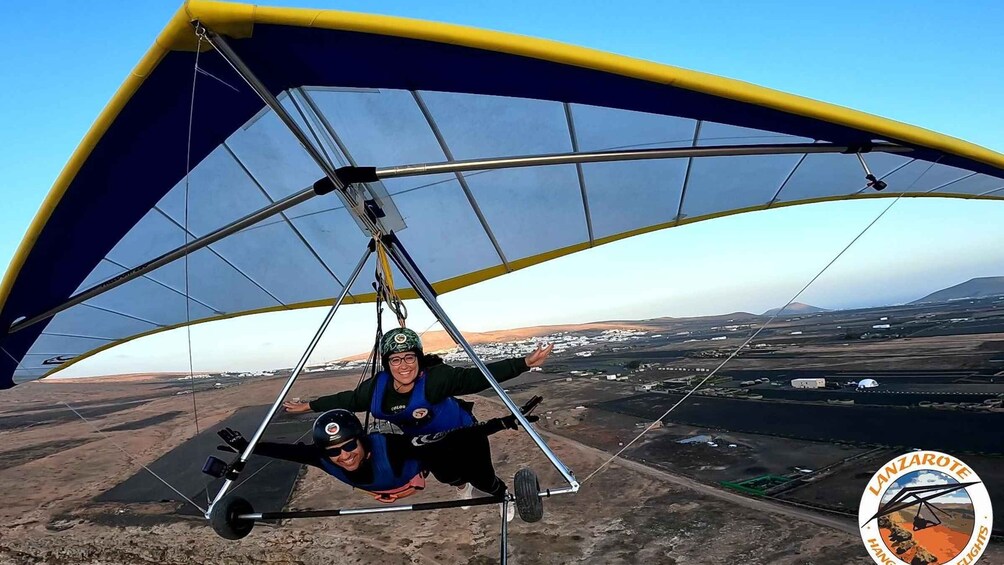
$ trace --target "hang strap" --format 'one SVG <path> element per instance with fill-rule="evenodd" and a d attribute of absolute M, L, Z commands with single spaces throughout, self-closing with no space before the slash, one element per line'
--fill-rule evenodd
<path fill-rule="evenodd" d="M 396 291 L 393 280 L 393 275 L 387 255 L 386 249 L 380 237 L 374 235 L 375 247 L 377 255 L 376 281 L 378 300 L 381 296 L 390 309 L 394 312 L 400 327 L 406 328 L 407 310 Z"/>

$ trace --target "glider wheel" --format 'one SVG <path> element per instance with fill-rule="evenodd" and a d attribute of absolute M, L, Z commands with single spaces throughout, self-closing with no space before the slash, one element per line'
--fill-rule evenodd
<path fill-rule="evenodd" d="M 226 498 L 214 507 L 210 516 L 211 526 L 218 535 L 228 540 L 238 540 L 248 535 L 254 526 L 254 521 L 237 518 L 241 514 L 253 513 L 253 507 L 247 500 L 236 496 Z"/>
<path fill-rule="evenodd" d="M 514 483 L 516 509 L 522 521 L 530 523 L 539 521 L 543 515 L 543 500 L 538 496 L 539 490 L 539 482 L 537 477 L 531 469 L 525 468 L 520 470 L 515 474 Z"/>

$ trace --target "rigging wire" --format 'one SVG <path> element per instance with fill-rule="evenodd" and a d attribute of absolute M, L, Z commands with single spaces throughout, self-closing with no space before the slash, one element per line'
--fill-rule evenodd
<path fill-rule="evenodd" d="M 905 191 L 900 194 L 887 206 L 813 277 L 781 308 L 738 347 L 721 363 L 680 399 L 629 442 L 587 476 L 579 485 L 583 485 L 629 448 L 698 390 L 702 386 L 714 376 L 744 348 L 751 342 L 765 329 L 810 286 L 821 276 L 904 196 Z"/>
<path fill-rule="evenodd" d="M 440 320 L 434 318 L 433 322 L 428 325 L 423 331 L 418 334 L 421 338 L 426 333 L 434 326 L 439 323 L 440 323 Z"/>
<path fill-rule="evenodd" d="M 270 459 L 267 463 L 253 473 L 242 480 L 230 489 L 231 494 L 253 478 L 253 477 L 261 472 L 266 468 L 279 460 L 275 459 Z M 312 432 L 312 425 L 291 443 L 297 444 L 306 436 Z M 208 487 L 207 489 L 206 488 L 208 494 Z"/>
<path fill-rule="evenodd" d="M 110 440 L 112 445 L 129 458 L 132 462 L 136 463 L 177 494 L 187 502 L 196 507 L 202 514 L 206 514 L 206 510 L 193 501 L 147 466 L 134 457 L 97 426 L 82 415 L 69 404 L 65 402 L 60 402 L 72 411 L 82 420 L 89 425 L 100 435 L 104 438 Z"/>
<path fill-rule="evenodd" d="M 18 369 L 22 369 L 27 371 L 27 369 L 15 356 L 8 352 L 4 346 L 0 345 L 0 350 L 10 358 L 15 364 Z"/>
<path fill-rule="evenodd" d="M 358 390 L 363 381 L 368 371 L 372 380 L 376 375 L 376 359 L 380 341 L 382 334 L 378 325 L 375 340 L 376 345 L 371 350 L 368 359 L 361 372 L 355 388 Z M 367 406 L 363 428 L 368 434 L 370 430 L 370 418 L 371 414 L 370 407 Z M 374 427 L 376 427 L 376 421 L 374 418 Z"/>
<path fill-rule="evenodd" d="M 394 314 L 400 327 L 406 328 L 407 309 L 398 295 L 394 286 L 392 273 L 385 248 L 381 239 L 381 235 L 378 233 L 373 236 L 373 242 L 377 255 L 373 286 L 375 293 L 376 330 L 373 345 L 367 362 L 364 366 L 356 386 L 357 390 L 361 384 L 365 375 L 368 371 L 371 379 L 375 379 L 377 372 L 377 360 L 380 356 L 380 346 L 383 335 L 382 322 L 383 306 L 385 302 Z M 367 407 L 364 423 L 364 430 L 370 431 L 371 410 Z M 374 418 L 374 428 L 378 425 Z"/>
<path fill-rule="evenodd" d="M 184 264 L 186 329 L 187 349 L 192 400 L 196 435 L 200 433 L 194 373 L 194 365 L 192 349 L 189 255 L 186 245 L 190 242 L 189 221 L 189 206 L 191 163 L 191 147 L 194 119 L 194 110 L 196 91 L 196 86 L 199 73 L 199 59 L 202 43 L 205 37 L 205 30 L 200 28 L 197 32 L 198 42 L 195 54 L 189 114 L 186 153 L 184 221 L 184 233 L 186 248 L 184 255 Z"/>
<path fill-rule="evenodd" d="M 375 291 L 375 299 L 374 299 L 376 319 L 376 328 L 374 342 L 369 354 L 367 361 L 364 365 L 356 385 L 357 391 L 363 381 L 368 371 L 371 379 L 376 377 L 376 360 L 378 356 L 380 344 L 382 337 L 382 325 L 383 301 L 385 294 L 383 287 L 383 283 L 380 277 L 380 270 L 381 266 L 378 258 L 374 274 L 375 281 L 372 285 Z M 368 434 L 370 429 L 370 422 L 371 412 L 369 407 L 367 407 L 363 428 Z M 375 246 L 379 249 L 379 243 L 378 238 L 374 237 Z M 374 427 L 376 423 L 374 419 Z"/>
<path fill-rule="evenodd" d="M 193 501 L 147 466 L 143 464 L 92 422 L 87 419 L 67 402 L 60 402 L 91 427 L 100 435 L 104 438 L 110 440 L 112 445 L 120 451 L 131 461 L 137 464 L 186 501 L 196 507 L 201 513 L 205 514 L 206 510 Z M 7 351 L 4 347 L 0 346 L 0 350 L 14 361 L 19 368 L 25 369 L 21 362 L 14 356 Z"/>
<path fill-rule="evenodd" d="M 197 48 L 195 52 L 186 147 L 185 184 L 184 213 L 184 224 L 183 228 L 186 248 L 184 255 L 184 264 L 186 328 L 186 336 L 190 383 L 196 436 L 200 435 L 200 429 L 196 393 L 196 387 L 194 373 L 194 364 L 192 348 L 189 253 L 187 247 L 190 240 L 189 222 L 190 208 L 191 149 L 194 124 L 194 109 L 196 97 L 196 88 L 199 74 L 206 74 L 212 78 L 221 80 L 211 74 L 202 72 L 199 66 L 199 61 L 203 42 L 206 38 L 205 28 L 200 26 L 195 30 L 198 38 Z M 205 490 L 206 494 L 207 506 L 212 505 L 212 499 L 209 493 L 209 486 L 212 482 L 207 482 Z"/>
<path fill-rule="evenodd" d="M 378 297 L 382 294 L 385 302 L 395 315 L 401 328 L 406 327 L 407 309 L 400 298 L 394 286 L 393 275 L 387 255 L 386 249 L 378 233 L 374 238 L 375 247 L 377 255 L 376 284 L 376 289 Z"/>

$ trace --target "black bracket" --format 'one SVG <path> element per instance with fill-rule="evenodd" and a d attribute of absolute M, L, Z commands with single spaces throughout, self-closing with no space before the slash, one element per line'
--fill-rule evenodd
<path fill-rule="evenodd" d="M 225 478 L 232 481 L 237 479 L 240 473 L 244 468 L 246 463 L 238 459 L 229 464 L 222 460 L 214 456 L 209 456 L 202 469 L 202 472 L 216 478 Z"/>
<path fill-rule="evenodd" d="M 226 477 L 229 480 L 233 481 L 237 479 L 240 473 L 244 470 L 246 463 L 245 461 L 241 461 L 238 457 L 229 467 Z"/>
<path fill-rule="evenodd" d="M 379 180 L 375 167 L 361 167 L 348 166 L 339 168 L 335 172 L 335 176 L 341 183 L 345 187 L 358 183 L 375 182 Z M 318 195 L 324 195 L 334 191 L 336 187 L 333 181 L 326 176 L 313 183 L 313 191 Z"/>
<path fill-rule="evenodd" d="M 869 143 L 850 147 L 843 153 L 854 153 L 858 159 L 865 173 L 865 177 L 868 182 L 866 186 L 875 190 L 880 191 L 886 188 L 887 184 L 883 181 L 878 179 L 870 170 L 861 153 L 864 152 L 870 152 L 873 146 Z"/>
<path fill-rule="evenodd" d="M 382 208 L 377 203 L 374 199 L 368 199 L 364 201 L 363 206 L 365 212 L 368 218 L 375 224 L 379 218 L 385 217 L 386 215 Z"/>
<path fill-rule="evenodd" d="M 868 153 L 872 151 L 874 147 L 872 143 L 868 142 L 863 143 L 851 144 L 841 153 L 848 154 L 853 154 Z"/>
<path fill-rule="evenodd" d="M 883 181 L 878 179 L 872 174 L 867 174 L 865 178 L 869 181 L 867 186 L 872 188 L 878 191 L 885 189 L 888 185 Z"/>
<path fill-rule="evenodd" d="M 214 456 L 209 456 L 202 469 L 202 472 L 216 478 L 223 478 L 227 473 L 229 469 L 229 465 L 224 461 Z"/>

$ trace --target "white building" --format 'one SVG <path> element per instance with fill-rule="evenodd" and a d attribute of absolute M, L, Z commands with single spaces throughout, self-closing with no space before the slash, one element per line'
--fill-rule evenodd
<path fill-rule="evenodd" d="M 825 388 L 825 378 L 799 378 L 791 381 L 792 388 L 807 389 Z"/>

